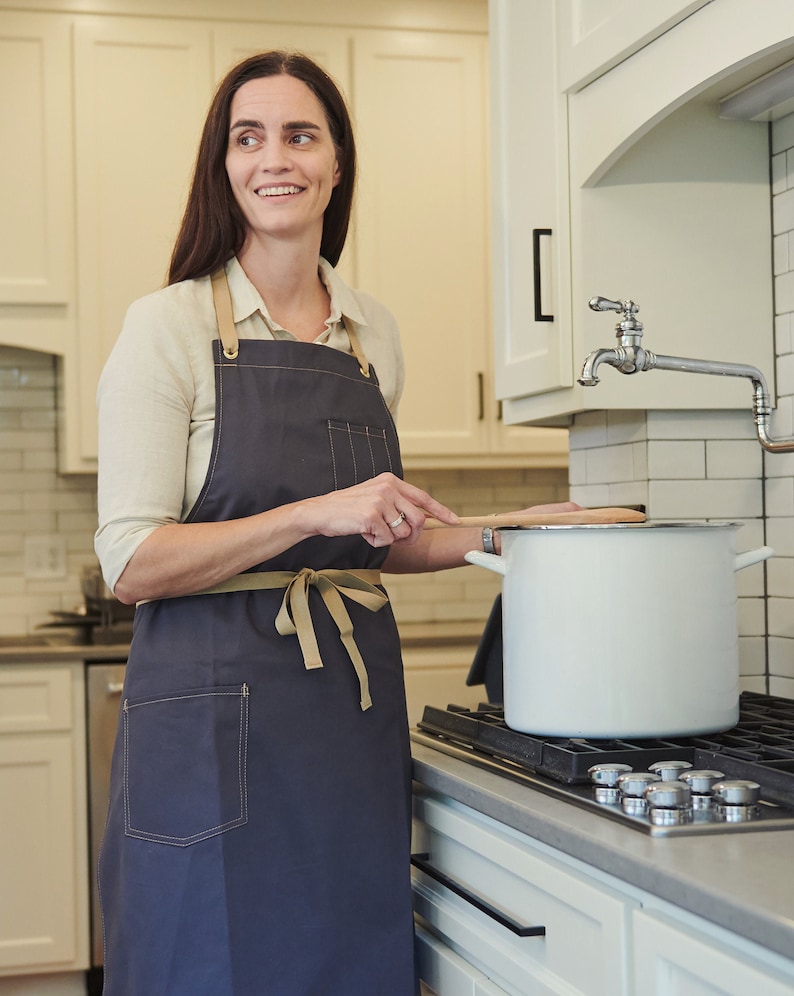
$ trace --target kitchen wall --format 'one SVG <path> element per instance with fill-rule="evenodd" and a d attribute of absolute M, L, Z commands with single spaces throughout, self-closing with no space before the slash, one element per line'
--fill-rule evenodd
<path fill-rule="evenodd" d="M 655 519 L 705 519 L 740 520 L 745 523 L 736 536 L 740 551 L 767 543 L 777 551 L 773 560 L 738 573 L 740 652 L 742 687 L 794 697 L 794 454 L 766 454 L 757 442 L 751 415 L 751 386 L 747 384 L 747 412 L 593 412 L 577 416 L 571 431 L 570 496 L 583 504 L 645 503 Z M 777 409 L 772 422 L 772 437 L 794 437 L 794 323 L 794 114 L 771 125 L 771 163 L 775 308 Z M 732 292 L 742 292 L 733 277 L 725 282 Z M 664 372 L 651 372 L 642 376 L 664 377 Z M 708 358 L 730 360 L 729 355 Z"/>
<path fill-rule="evenodd" d="M 96 521 L 96 479 L 90 475 L 62 476 L 56 471 L 56 370 L 54 357 L 33 351 L 0 347 L 0 636 L 30 633 L 41 623 L 48 622 L 52 611 L 71 610 L 81 602 L 79 579 L 81 566 L 94 562 L 93 537 Z M 564 469 L 550 470 L 492 469 L 488 470 L 418 471 L 410 474 L 410 479 L 462 514 L 500 511 L 567 498 L 567 473 Z M 390 576 L 388 584 L 398 621 L 405 623 L 445 622 L 482 624 L 500 587 L 497 575 L 467 567 L 420 577 Z M 55 563 L 56 577 L 45 579 L 29 576 L 52 567 L 34 556 L 36 543 L 53 537 L 65 547 L 64 571 Z"/>

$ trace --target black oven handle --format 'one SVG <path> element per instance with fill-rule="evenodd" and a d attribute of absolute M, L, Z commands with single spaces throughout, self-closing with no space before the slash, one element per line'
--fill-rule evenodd
<path fill-rule="evenodd" d="M 419 870 L 430 877 L 515 934 L 520 937 L 537 936 L 545 936 L 546 932 L 545 926 L 535 926 L 522 924 L 517 921 L 456 882 L 431 864 L 429 860 L 429 853 L 413 853 L 411 857 L 411 864 Z"/>

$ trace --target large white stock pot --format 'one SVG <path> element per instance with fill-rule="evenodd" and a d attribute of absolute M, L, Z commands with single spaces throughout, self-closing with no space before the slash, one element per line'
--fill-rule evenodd
<path fill-rule="evenodd" d="M 503 576 L 504 703 L 506 724 L 515 730 L 549 736 L 599 738 L 658 737 L 716 732 L 734 727 L 739 715 L 739 674 L 736 590 L 734 572 L 766 559 L 775 553 L 769 546 L 735 555 L 735 534 L 742 523 L 648 522 L 640 524 L 558 525 L 500 529 L 502 556 L 471 551 L 466 560 Z"/>

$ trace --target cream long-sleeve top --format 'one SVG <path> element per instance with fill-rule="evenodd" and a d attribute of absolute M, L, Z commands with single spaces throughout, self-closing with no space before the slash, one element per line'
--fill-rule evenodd
<path fill-rule="evenodd" d="M 218 335 L 210 281 L 208 277 L 176 283 L 134 302 L 129 308 L 120 334 L 100 378 L 98 391 L 99 435 L 98 518 L 95 547 L 107 583 L 112 589 L 140 543 L 159 526 L 184 521 L 202 489 L 209 463 L 215 423 L 215 386 L 211 343 Z M 390 311 L 372 297 L 347 286 L 327 261 L 320 259 L 319 272 L 331 298 L 330 314 L 315 344 L 351 352 L 343 321 L 352 324 L 368 360 L 373 364 L 388 408 L 395 416 L 404 381 L 404 364 L 396 321 Z M 265 304 L 235 257 L 226 264 L 236 329 L 239 339 L 295 339 L 293 335 L 272 320 Z"/>

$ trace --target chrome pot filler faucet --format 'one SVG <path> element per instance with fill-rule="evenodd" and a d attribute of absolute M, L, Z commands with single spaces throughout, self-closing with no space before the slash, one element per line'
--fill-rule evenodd
<path fill-rule="evenodd" d="M 614 349 L 603 348 L 592 351 L 585 360 L 578 382 L 582 386 L 591 387 L 599 384 L 598 369 L 603 363 L 612 366 L 622 373 L 631 374 L 655 369 L 711 375 L 745 377 L 753 383 L 753 415 L 759 442 L 764 449 L 770 452 L 794 452 L 794 439 L 772 440 L 769 435 L 769 425 L 771 413 L 767 383 L 761 371 L 750 365 L 656 354 L 642 346 L 643 325 L 636 317 L 640 307 L 631 300 L 616 301 L 596 296 L 589 301 L 589 308 L 599 312 L 614 311 L 622 316 L 615 327 L 618 344 Z"/>

